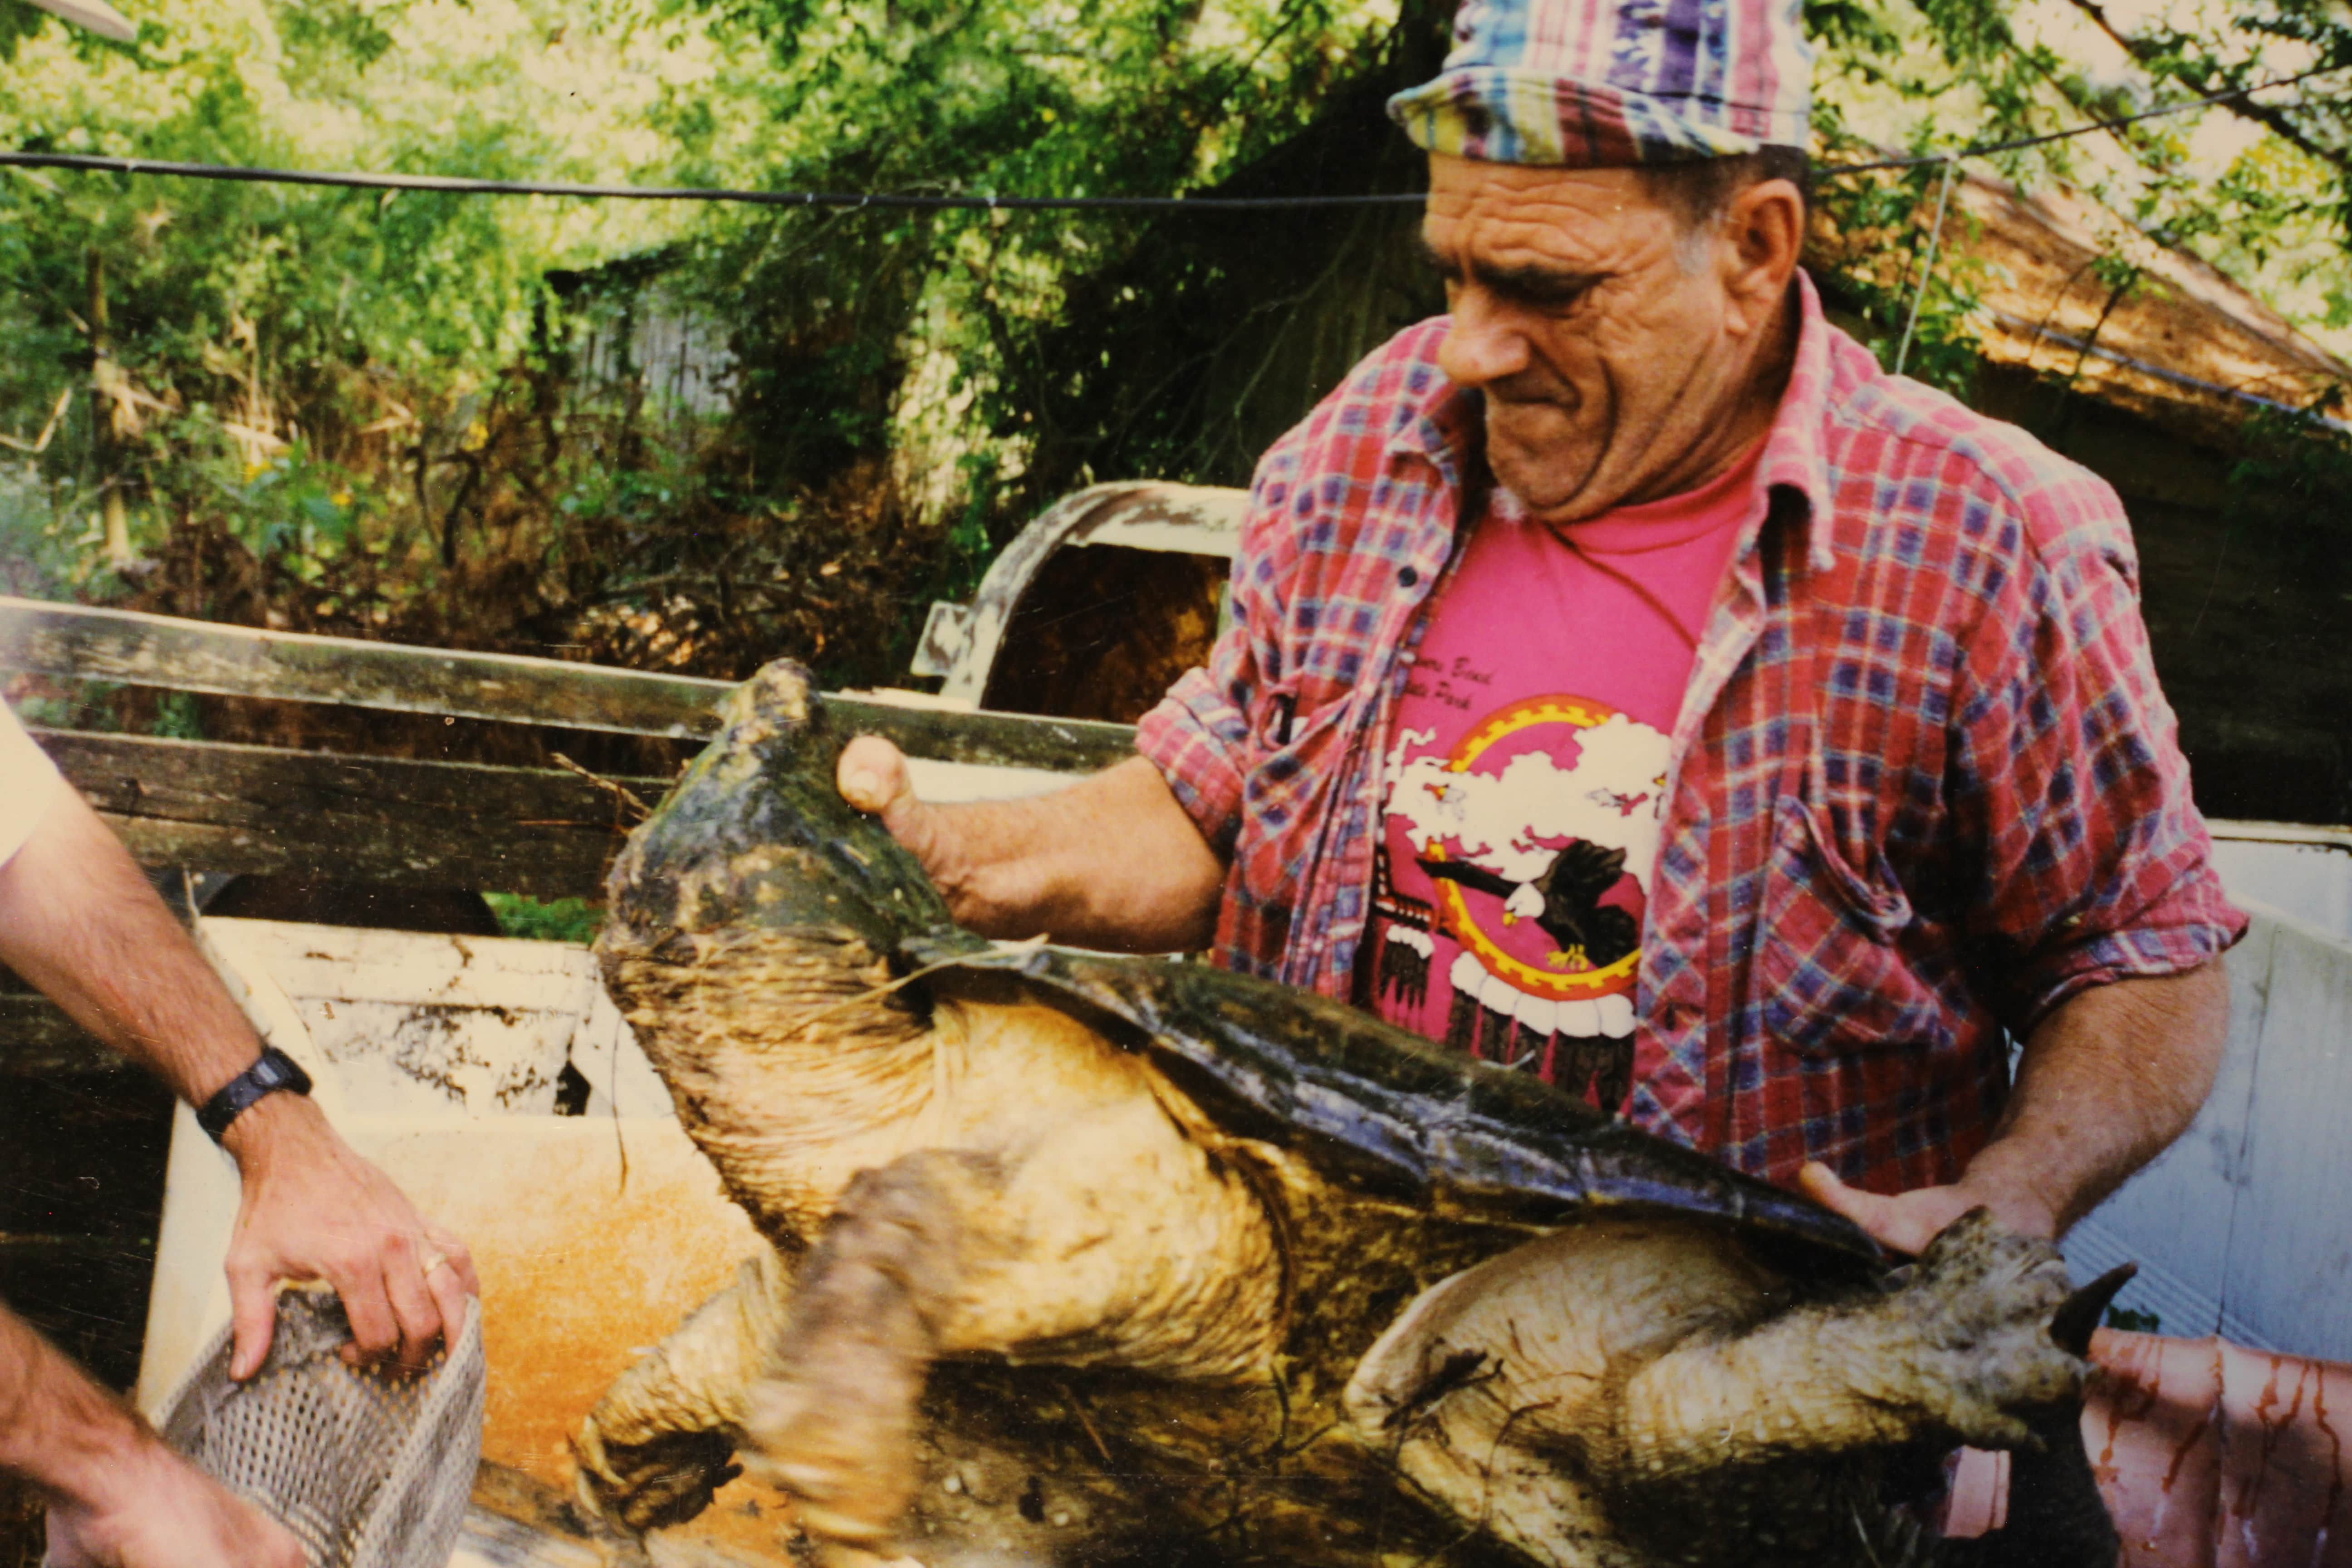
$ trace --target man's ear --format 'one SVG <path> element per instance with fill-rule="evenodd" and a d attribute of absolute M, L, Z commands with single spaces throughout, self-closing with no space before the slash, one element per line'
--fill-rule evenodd
<path fill-rule="evenodd" d="M 1761 330 L 1774 321 L 1801 257 L 1805 237 L 1804 200 L 1794 184 L 1782 178 L 1751 184 L 1736 194 L 1724 215 L 1721 234 L 1725 242 L 1718 252 L 1734 328 L 1743 334 Z"/>

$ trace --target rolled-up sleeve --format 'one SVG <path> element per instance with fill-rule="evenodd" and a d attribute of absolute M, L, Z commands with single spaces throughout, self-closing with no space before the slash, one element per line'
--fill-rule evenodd
<path fill-rule="evenodd" d="M 1959 713 L 1961 776 L 1985 852 L 1976 934 L 1996 959 L 1980 973 L 2007 1026 L 2021 1036 L 2073 994 L 2116 979 L 2185 973 L 2224 952 L 2245 931 L 2245 917 L 2230 903 L 2211 863 L 2210 835 L 2193 801 L 2174 715 L 2158 685 L 2137 599 L 2137 563 L 2119 502 L 2102 481 L 2085 476 L 2025 499 L 2031 551 L 2007 588 L 2012 614 L 1989 616 L 1975 637 Z"/>
<path fill-rule="evenodd" d="M 1276 497 L 1285 494 L 1297 461 L 1296 431 L 1265 454 L 1256 473 L 1232 579 L 1230 620 L 1213 647 L 1207 666 L 1189 670 L 1138 724 L 1137 750 L 1157 765 L 1206 840 L 1221 856 L 1231 857 L 1241 823 L 1244 784 L 1251 765 L 1260 696 L 1281 657 L 1268 637 L 1283 624 L 1280 592 L 1295 546 L 1287 536 L 1288 520 Z"/>
<path fill-rule="evenodd" d="M 1236 637 L 1230 628 L 1213 653 L 1210 666 L 1189 670 L 1139 723 L 1137 750 L 1159 767 L 1179 802 L 1219 855 L 1230 857 L 1239 827 L 1248 722 L 1225 671 L 1247 658 L 1246 649 L 1233 651 Z"/>
<path fill-rule="evenodd" d="M 25 731 L 6 704 L 0 703 L 0 866 L 9 861 L 23 846 L 64 786 L 52 761 Z"/>

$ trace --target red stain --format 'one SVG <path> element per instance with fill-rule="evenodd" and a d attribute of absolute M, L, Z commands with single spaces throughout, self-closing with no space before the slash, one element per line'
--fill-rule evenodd
<path fill-rule="evenodd" d="M 2085 1405 L 2083 1431 L 2099 1484 L 2123 1538 L 2122 1562 L 2135 1568 L 2210 1568 L 2216 1564 L 2267 1568 L 2352 1568 L 2352 1521 L 2343 1520 L 2352 1482 L 2343 1435 L 2335 1424 L 2329 1395 L 2335 1379 L 2352 1376 L 2352 1366 L 2242 1349 L 2217 1340 L 2189 1341 L 2103 1331 L 2091 1352 L 2105 1373 Z"/>
<path fill-rule="evenodd" d="M 2333 1539 L 2338 1508 L 2346 1489 L 2344 1451 L 2341 1437 L 2329 1422 L 2326 1403 L 2326 1368 L 2318 1368 L 2319 1381 L 2314 1394 L 2312 1421 L 2316 1429 L 2326 1436 L 2331 1447 L 2327 1493 L 2321 1515 L 2322 1526 Z"/>
<path fill-rule="evenodd" d="M 2161 1491 L 2168 1495 L 2172 1491 L 2189 1460 L 2203 1444 L 2207 1433 L 2213 1425 L 2210 1417 L 2199 1421 L 2178 1445 L 2160 1485 Z"/>

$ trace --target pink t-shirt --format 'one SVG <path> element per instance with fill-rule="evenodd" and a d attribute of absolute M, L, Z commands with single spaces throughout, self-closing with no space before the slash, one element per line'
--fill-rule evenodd
<path fill-rule="evenodd" d="M 1554 529 L 1531 520 L 1507 492 L 1498 492 L 1433 606 L 1402 704 L 1385 773 L 1384 835 L 1376 860 L 1374 915 L 1360 971 L 1381 1017 L 1486 1058 L 1531 1070 L 1616 1112 L 1646 1065 L 1637 1061 L 1633 996 L 1646 892 L 1657 850 L 1668 749 L 1701 632 L 1741 525 L 1754 505 L 1757 447 L 1738 467 L 1701 489 Z"/>

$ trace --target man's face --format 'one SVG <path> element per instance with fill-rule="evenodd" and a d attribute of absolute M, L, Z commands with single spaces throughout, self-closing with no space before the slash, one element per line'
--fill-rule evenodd
<path fill-rule="evenodd" d="M 1753 422 L 1739 416 L 1751 342 L 1731 296 L 1725 242 L 1711 233 L 1693 234 L 1626 169 L 1538 169 L 1434 155 L 1423 241 L 1444 280 L 1453 321 L 1438 363 L 1454 383 L 1485 393 L 1488 459 L 1497 479 L 1544 521 L 1567 522 L 1688 489 L 1754 436 Z M 1724 447 L 1732 425 L 1748 429 L 1738 446 Z"/>

